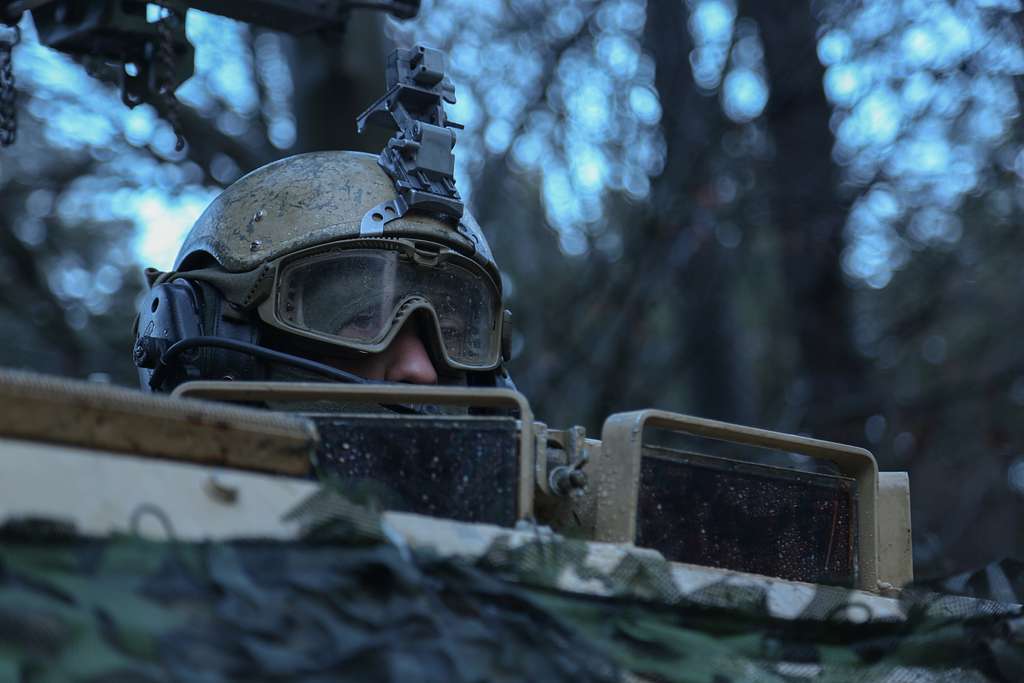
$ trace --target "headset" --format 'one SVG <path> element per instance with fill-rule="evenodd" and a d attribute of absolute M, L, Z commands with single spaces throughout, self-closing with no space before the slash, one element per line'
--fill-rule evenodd
<path fill-rule="evenodd" d="M 196 380 L 258 380 L 267 378 L 267 364 L 254 354 L 239 351 L 251 345 L 260 349 L 260 330 L 255 312 L 243 312 L 227 302 L 216 288 L 205 282 L 180 277 L 171 281 L 155 284 L 141 302 L 135 325 L 136 339 L 132 358 L 139 371 L 140 383 L 144 389 L 156 392 L 169 392 L 180 383 Z M 229 345 L 214 345 L 214 339 L 241 343 L 237 350 L 232 350 Z"/>

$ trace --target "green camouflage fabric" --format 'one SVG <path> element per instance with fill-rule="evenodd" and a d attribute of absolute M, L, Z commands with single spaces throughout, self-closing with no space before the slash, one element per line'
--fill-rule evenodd
<path fill-rule="evenodd" d="M 947 577 L 919 581 L 916 586 L 941 593 L 961 595 L 1010 603 L 1024 603 L 1024 562 L 1010 558 L 1006 558 L 988 564 L 980 569 L 966 572 Z"/>
<path fill-rule="evenodd" d="M 722 581 L 681 592 L 670 565 L 649 552 L 627 552 L 603 570 L 594 563 L 589 544 L 563 539 L 541 529 L 500 534 L 480 554 L 456 556 L 406 544 L 377 513 L 324 492 L 292 513 L 306 525 L 301 538 L 289 541 L 242 539 L 225 542 L 148 541 L 134 536 L 100 538 L 78 535 L 68 525 L 38 520 L 9 521 L 0 530 L 0 682 L 87 681 L 96 683 L 178 681 L 682 681 L 703 683 L 821 681 L 956 682 L 1024 680 L 1024 617 L 1019 606 L 907 590 L 896 611 L 883 616 L 849 609 L 860 602 L 856 592 L 823 588 L 790 619 L 773 615 L 765 589 Z"/>

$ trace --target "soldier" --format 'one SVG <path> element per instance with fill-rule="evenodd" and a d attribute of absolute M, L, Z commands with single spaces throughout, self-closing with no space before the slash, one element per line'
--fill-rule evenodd
<path fill-rule="evenodd" d="M 438 51 L 418 47 L 394 52 L 387 64 L 388 92 L 357 119 L 360 131 L 366 122 L 391 124 L 398 131 L 380 156 L 351 152 L 322 152 L 293 156 L 257 169 L 227 188 L 203 213 L 184 242 L 172 272 L 146 271 L 151 290 L 141 307 L 134 356 L 144 387 L 163 392 L 190 379 L 320 379 L 511 386 L 503 366 L 508 332 L 499 272 L 480 227 L 464 208 L 454 183 L 454 136 L 442 103 L 454 101 L 454 90 L 445 75 L 443 57 Z"/>
<path fill-rule="evenodd" d="M 503 387 L 509 382 L 502 366 L 503 313 L 500 274 L 481 231 L 468 212 L 456 223 L 426 212 L 410 211 L 400 217 L 392 206 L 399 197 L 391 180 L 374 155 L 351 152 L 324 152 L 294 156 L 268 165 L 248 174 L 223 192 L 201 216 L 183 244 L 172 272 L 146 271 L 152 288 L 140 315 L 136 351 L 144 385 L 163 392 L 188 379 L 296 378 L 296 372 L 324 380 L 310 365 L 289 363 L 286 357 L 299 357 L 370 380 L 430 384 L 441 382 Z M 146 344 L 164 354 L 173 344 L 192 339 L 191 352 L 171 359 L 155 387 L 152 381 L 156 358 L 146 354 Z M 257 354 L 258 347 L 278 353 Z"/>

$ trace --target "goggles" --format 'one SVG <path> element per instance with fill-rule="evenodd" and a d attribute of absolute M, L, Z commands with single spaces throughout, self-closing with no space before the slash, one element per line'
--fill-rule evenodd
<path fill-rule="evenodd" d="M 385 350 L 410 316 L 419 311 L 429 312 L 435 334 L 427 342 L 434 354 L 452 368 L 462 370 L 491 370 L 500 363 L 502 310 L 499 289 L 487 272 L 473 260 L 435 243 L 397 239 L 376 239 L 329 244 L 282 257 L 277 263 L 272 294 L 257 309 L 263 322 L 287 332 L 360 352 L 373 353 Z"/>

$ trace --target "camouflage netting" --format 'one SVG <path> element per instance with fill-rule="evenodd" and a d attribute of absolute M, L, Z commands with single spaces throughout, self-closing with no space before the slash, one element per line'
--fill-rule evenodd
<path fill-rule="evenodd" d="M 1024 603 L 1024 562 L 1009 558 L 993 562 L 978 570 L 938 579 L 932 579 L 919 582 L 917 587 L 929 589 L 934 592 L 961 595 L 1010 603 Z"/>
<path fill-rule="evenodd" d="M 499 539 L 480 557 L 458 559 L 410 549 L 393 537 L 375 516 L 356 506 L 341 504 L 316 517 L 301 541 L 242 540 L 219 543 L 154 542 L 127 536 L 104 539 L 79 536 L 59 525 L 36 522 L 5 525 L 0 531 L 0 681 L 503 681 L 606 681 L 629 679 L 723 683 L 734 681 L 822 681 L 955 682 L 1024 680 L 1024 616 L 1018 606 L 908 592 L 900 618 L 876 618 L 867 613 L 855 624 L 838 590 L 824 591 L 793 620 L 771 616 L 765 591 L 717 583 L 683 595 L 671 581 L 667 564 L 648 555 L 627 555 L 608 573 L 584 568 L 585 545 L 540 534 L 526 544 Z M 600 587 L 601 596 L 555 590 L 567 572 Z"/>

